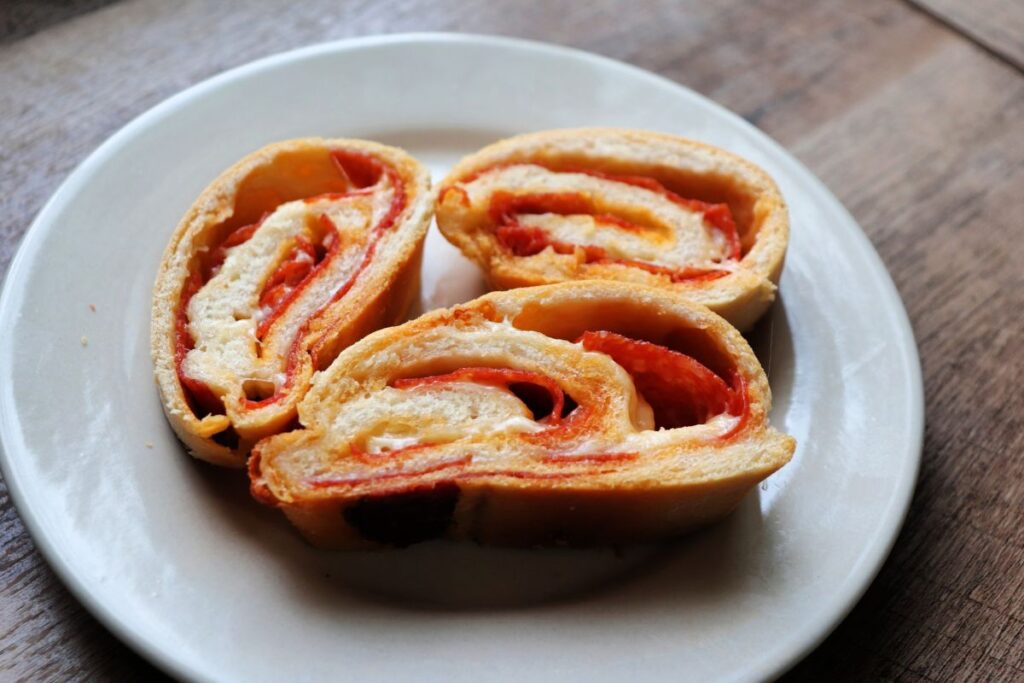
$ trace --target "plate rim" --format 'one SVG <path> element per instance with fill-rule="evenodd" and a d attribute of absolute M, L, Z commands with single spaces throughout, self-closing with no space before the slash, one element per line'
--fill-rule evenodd
<path fill-rule="evenodd" d="M 898 345 L 908 373 L 908 440 L 899 459 L 903 464 L 893 497 L 879 514 L 879 533 L 866 544 L 859 556 L 860 568 L 851 572 L 845 585 L 837 586 L 836 597 L 795 630 L 795 637 L 761 661 L 761 671 L 748 671 L 748 680 L 777 678 L 802 660 L 825 640 L 861 599 L 879 573 L 894 546 L 909 511 L 920 470 L 924 438 L 925 405 L 921 365 L 917 344 L 906 308 L 886 266 L 858 222 L 824 183 L 789 151 L 757 127 L 715 101 L 671 79 L 622 61 L 581 49 L 536 40 L 487 34 L 444 32 L 407 32 L 353 37 L 317 43 L 264 56 L 213 75 L 179 91 L 142 112 L 109 136 L 69 173 L 46 202 L 21 237 L 4 277 L 0 301 L 0 326 L 7 330 L 16 324 L 19 312 L 17 284 L 25 277 L 53 215 L 86 185 L 95 167 L 105 162 L 139 131 L 153 125 L 191 101 L 234 80 L 287 63 L 322 54 L 341 53 L 380 46 L 416 43 L 463 44 L 521 50 L 589 63 L 633 79 L 645 80 L 708 106 L 770 150 L 778 163 L 799 179 L 802 187 L 837 208 L 854 228 L 852 236 L 872 267 L 871 273 L 888 298 L 896 303 L 892 321 L 909 343 Z M 10 453 L 17 451 L 20 444 L 12 443 L 17 429 L 16 406 L 9 384 L 0 391 L 0 467 L 12 502 L 40 554 L 73 596 L 119 640 L 166 673 L 182 679 L 205 681 L 213 679 L 160 643 L 135 631 L 132 622 L 97 598 L 59 551 L 25 495 Z M 7 367 L 14 355 L 10 334 L 0 337 L 0 364 Z"/>

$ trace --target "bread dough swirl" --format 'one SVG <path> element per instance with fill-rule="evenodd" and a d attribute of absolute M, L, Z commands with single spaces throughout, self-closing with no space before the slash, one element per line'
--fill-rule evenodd
<path fill-rule="evenodd" d="M 196 456 L 218 464 L 241 466 L 253 442 L 293 425 L 297 406 L 316 370 L 329 364 L 341 349 L 375 329 L 400 321 L 416 294 L 423 239 L 431 216 L 429 178 L 424 168 L 401 150 L 365 141 L 305 139 L 270 145 L 242 160 L 211 183 L 182 220 L 167 249 L 155 286 L 152 340 L 157 379 L 166 412 L 177 433 Z"/>
<path fill-rule="evenodd" d="M 552 130 L 511 138 L 490 146 L 462 160 L 443 181 L 438 193 L 437 222 L 444 236 L 483 268 L 494 287 L 509 288 L 581 279 L 607 279 L 661 286 L 707 305 L 742 329 L 750 327 L 772 302 L 788 239 L 788 218 L 784 202 L 771 178 L 756 166 L 724 150 L 674 136 L 638 131 L 607 129 Z"/>
<path fill-rule="evenodd" d="M 770 394 L 764 373 L 742 336 L 715 313 L 657 288 L 619 282 L 585 282 L 497 292 L 452 309 L 433 312 L 400 326 L 379 331 L 348 348 L 318 377 L 299 407 L 301 429 L 262 440 L 249 460 L 253 491 L 258 500 L 280 507 L 313 544 L 341 549 L 383 543 L 400 545 L 441 535 L 504 544 L 611 542 L 676 534 L 728 514 L 748 489 L 789 460 L 795 442 L 768 425 Z"/>

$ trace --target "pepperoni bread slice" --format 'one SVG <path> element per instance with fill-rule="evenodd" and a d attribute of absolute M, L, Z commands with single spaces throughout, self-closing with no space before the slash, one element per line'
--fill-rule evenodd
<path fill-rule="evenodd" d="M 269 145 L 239 161 L 212 182 L 185 214 L 166 249 L 154 288 L 151 337 L 155 373 L 166 415 L 177 434 L 194 456 L 221 465 L 242 467 L 254 442 L 290 427 L 315 371 L 329 365 L 340 351 L 368 333 L 401 320 L 417 294 L 423 240 L 433 211 L 427 170 L 402 150 L 366 141 L 339 139 L 301 139 Z"/>
<path fill-rule="evenodd" d="M 768 425 L 771 396 L 764 372 L 743 337 L 721 317 L 662 288 L 612 281 L 590 281 L 495 292 L 451 309 L 435 311 L 400 326 L 378 331 L 348 348 L 319 376 L 299 406 L 301 429 L 260 441 L 248 462 L 254 497 L 282 510 L 312 544 L 328 548 L 401 545 L 439 536 L 508 545 L 607 543 L 672 536 L 726 516 L 754 485 L 784 465 L 794 452 L 795 441 Z"/>
<path fill-rule="evenodd" d="M 553 130 L 520 136 L 495 143 L 463 159 L 439 186 L 436 216 L 442 234 L 483 269 L 494 287 L 502 289 L 584 279 L 604 279 L 658 286 L 708 306 L 741 329 L 749 329 L 773 301 L 788 241 L 788 212 L 777 186 L 763 170 L 730 152 L 679 137 L 642 131 L 607 129 Z"/>

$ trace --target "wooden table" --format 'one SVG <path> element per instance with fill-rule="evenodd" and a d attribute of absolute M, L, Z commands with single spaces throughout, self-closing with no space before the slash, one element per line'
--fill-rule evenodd
<path fill-rule="evenodd" d="M 61 3 L 6 0 L 0 10 L 0 267 L 6 267 L 21 236 L 42 204 L 77 163 L 128 120 L 180 89 L 253 58 L 319 41 L 382 32 L 438 30 L 509 34 L 571 45 L 637 64 L 698 90 L 742 115 L 786 146 L 824 180 L 858 219 L 886 262 L 904 299 L 920 345 L 927 400 L 925 452 L 916 497 L 892 555 L 862 601 L 822 646 L 786 676 L 786 680 L 1024 681 L 1024 300 L 1024 4 L 1020 0 L 818 1 L 563 2 L 374 0 L 251 3 L 75 0 Z M 0 484 L 0 680 L 117 680 L 160 675 L 101 627 L 64 588 L 41 558 Z"/>

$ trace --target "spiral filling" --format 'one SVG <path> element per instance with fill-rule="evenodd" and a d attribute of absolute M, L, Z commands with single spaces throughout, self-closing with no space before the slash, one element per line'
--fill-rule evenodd
<path fill-rule="evenodd" d="M 345 409 L 349 415 L 361 415 L 354 432 L 351 423 L 335 422 L 324 437 L 333 443 L 334 453 L 345 461 L 344 473 L 339 474 L 334 466 L 321 464 L 319 473 L 305 480 L 314 489 L 387 483 L 400 487 L 402 482 L 428 476 L 450 481 L 496 476 L 544 480 L 611 472 L 638 459 L 641 452 L 630 450 L 628 437 L 613 445 L 596 437 L 610 403 L 599 394 L 575 397 L 554 377 L 543 372 L 513 368 L 472 366 L 441 373 L 392 379 L 383 388 L 353 400 Z M 608 331 L 585 331 L 575 342 L 582 352 L 601 354 L 623 369 L 637 392 L 632 431 L 667 430 L 712 424 L 715 440 L 726 441 L 736 436 L 745 426 L 749 409 L 745 385 L 736 369 L 726 368 L 726 379 L 689 354 Z"/>
<path fill-rule="evenodd" d="M 198 248 L 183 287 L 175 321 L 175 360 L 177 373 L 190 408 L 199 416 L 225 413 L 224 397 L 232 395 L 241 409 L 255 409 L 278 401 L 291 389 L 295 371 L 304 356 L 328 331 L 313 328 L 316 321 L 330 305 L 344 297 L 371 263 L 380 240 L 395 223 L 407 204 L 404 183 L 395 169 L 370 155 L 350 149 L 330 152 L 331 172 L 300 165 L 282 190 L 264 186 L 240 189 L 236 205 L 238 215 L 262 211 L 257 221 L 239 226 L 228 223 L 211 229 L 211 234 L 226 234 L 210 246 Z M 221 378 L 227 375 L 235 380 L 203 380 L 198 378 Z M 312 180 L 303 180 L 302 176 L 318 175 Z"/>
<path fill-rule="evenodd" d="M 650 177 L 606 173 L 589 169 L 552 169 L 539 162 L 501 164 L 477 171 L 442 191 L 442 200 L 448 191 L 461 193 L 461 199 L 466 206 L 484 200 L 495 237 L 503 249 L 517 257 L 530 257 L 550 249 L 556 254 L 575 256 L 580 263 L 636 268 L 667 277 L 674 282 L 698 279 L 714 279 L 728 274 L 742 256 L 741 240 L 729 205 L 684 198 Z"/>

